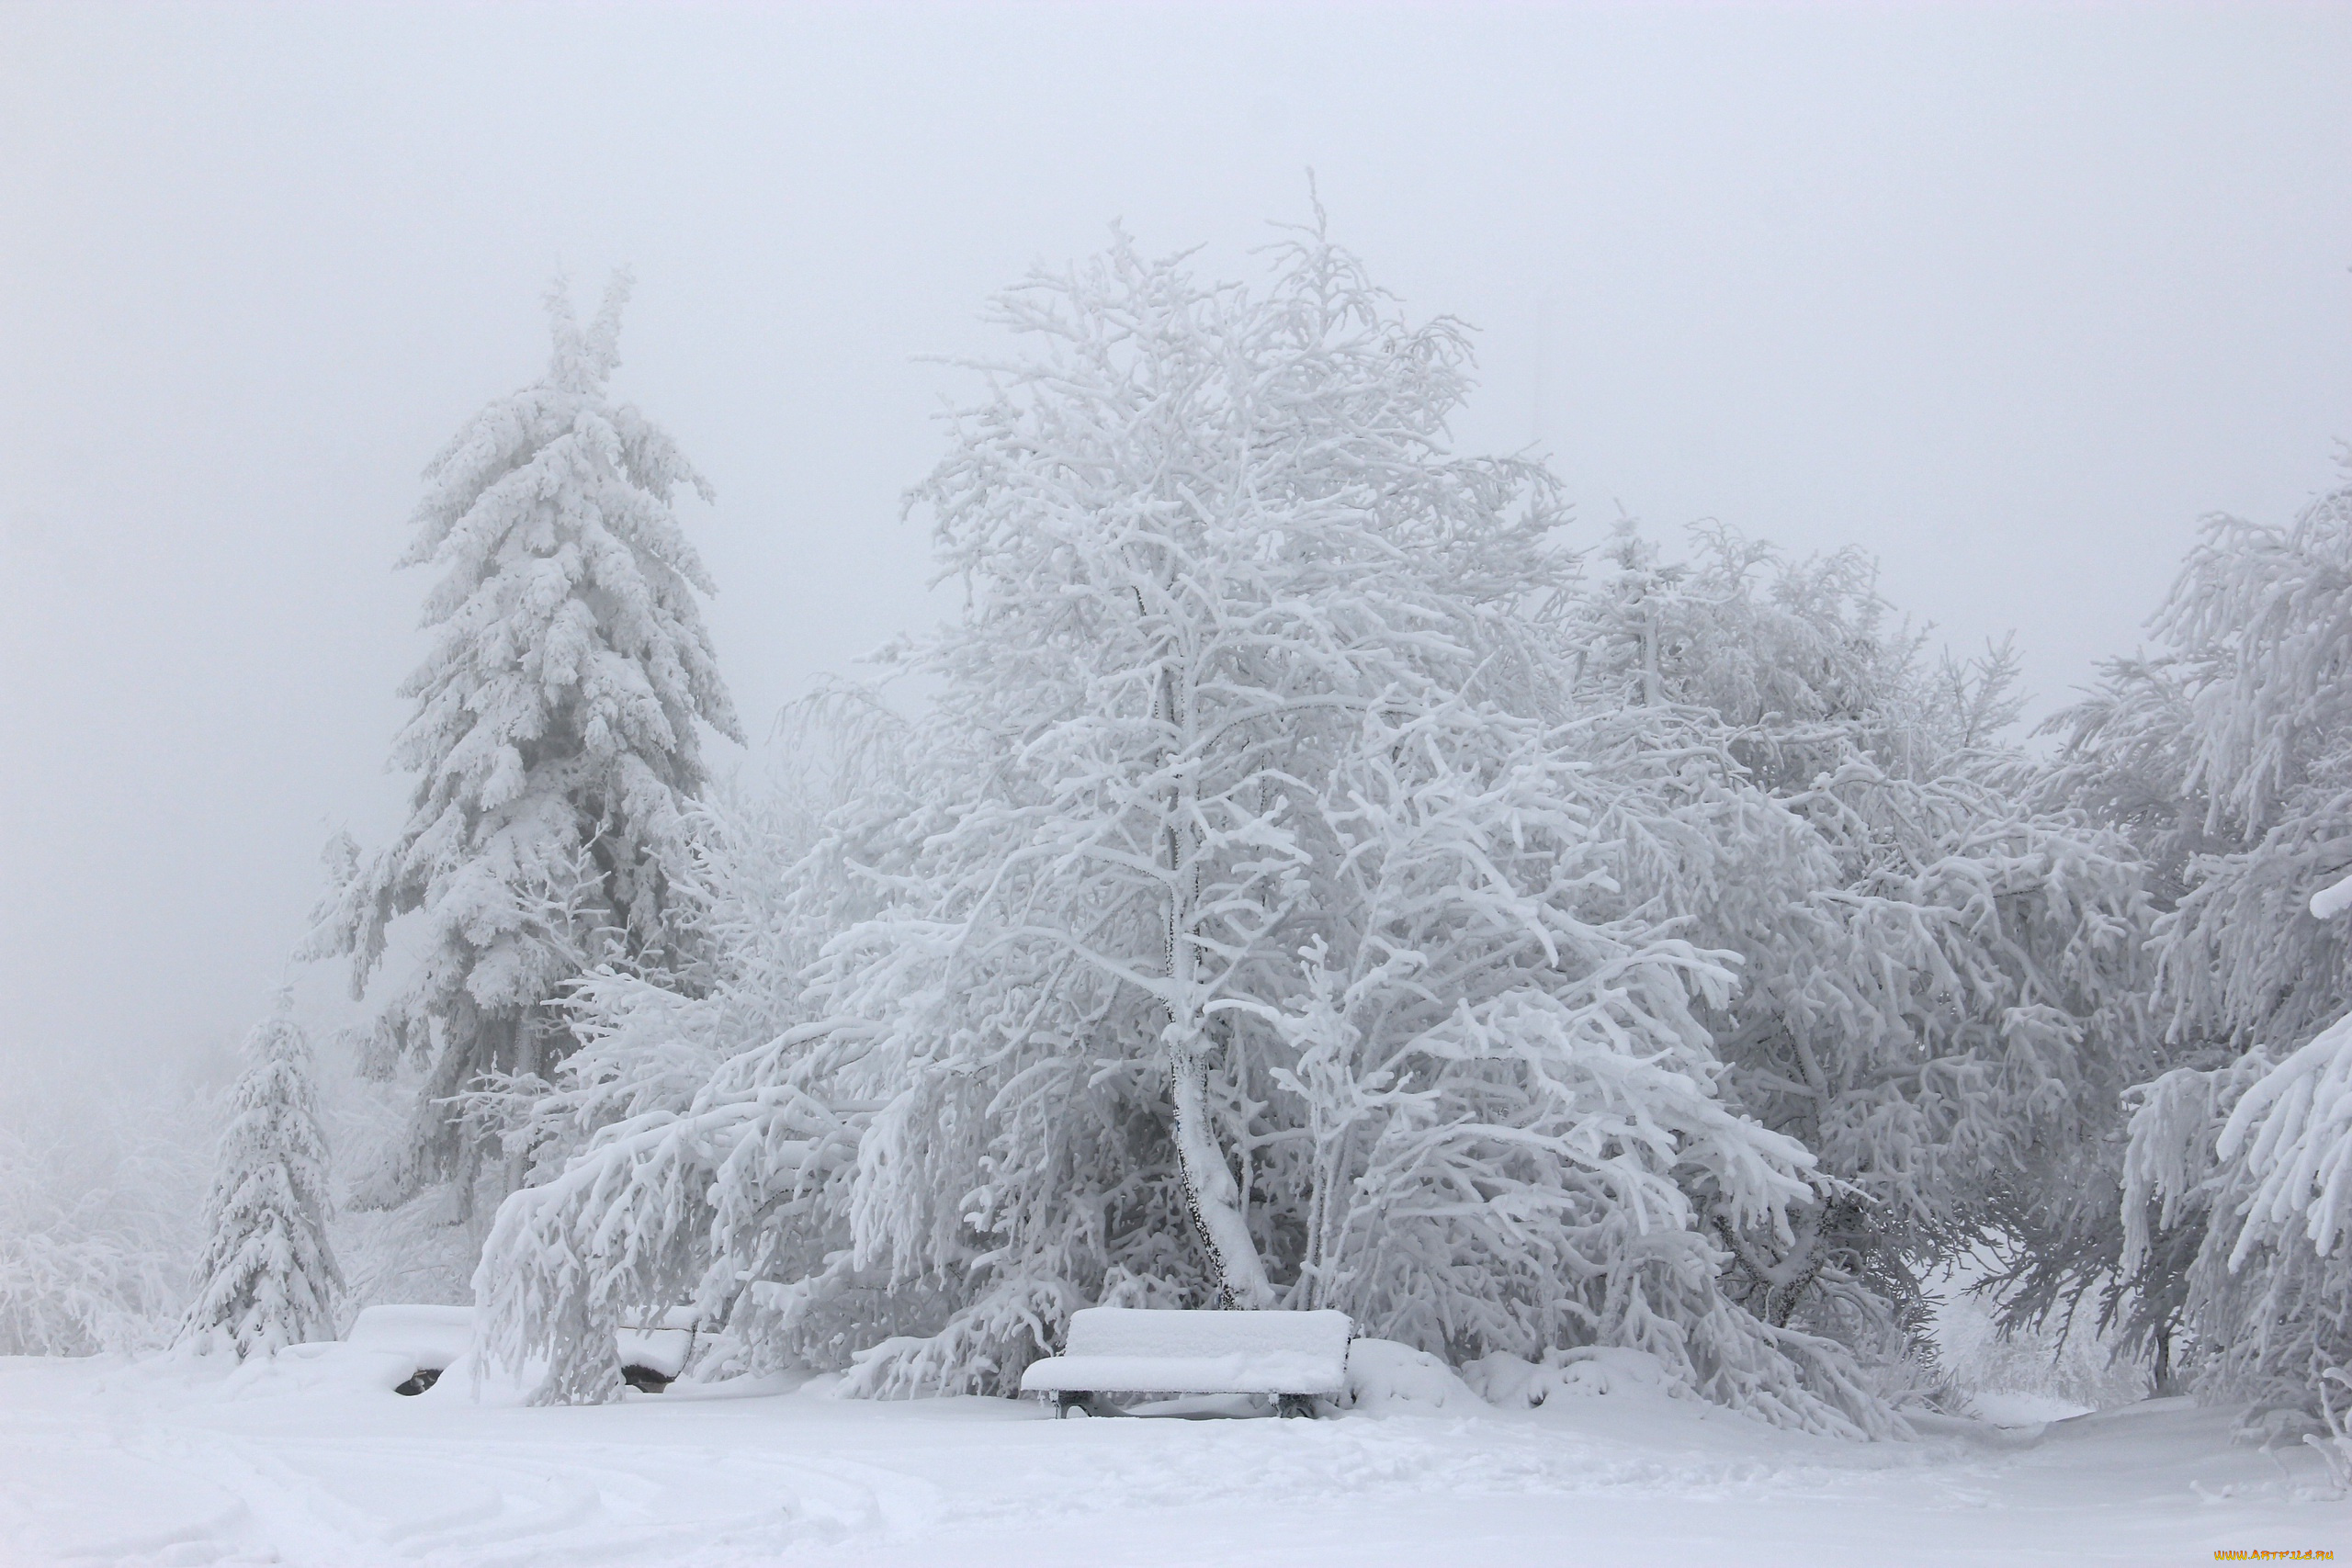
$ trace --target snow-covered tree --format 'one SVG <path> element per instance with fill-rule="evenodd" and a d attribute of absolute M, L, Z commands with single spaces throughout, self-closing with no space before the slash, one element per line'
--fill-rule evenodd
<path fill-rule="evenodd" d="M 2259 1048 L 2214 1068 L 2177 1067 L 2133 1091 L 2119 1217 L 2124 1235 L 2118 1276 L 2143 1292 L 2160 1282 L 2191 1336 L 2202 1392 L 2225 1398 L 2300 1401 L 2314 1397 L 2328 1369 L 2352 1365 L 2352 1247 L 2346 1245 L 2352 1139 L 2352 1020 L 2346 1019 L 2280 1061 Z"/>
<path fill-rule="evenodd" d="M 362 1198 L 395 1204 L 432 1181 L 454 1181 L 459 1216 L 470 1214 L 477 1178 L 501 1131 L 481 1089 L 501 1080 L 537 1084 L 571 1046 L 558 1007 L 566 984 L 602 963 L 646 970 L 686 970 L 676 882 L 687 860 L 685 814 L 707 783 L 699 726 L 741 739 L 695 599 L 713 586 L 671 505 L 679 486 L 711 494 L 667 434 L 607 392 L 629 279 L 620 275 L 583 330 L 560 283 L 548 296 L 555 350 L 543 378 L 476 413 L 431 465 L 404 565 L 436 565 L 444 574 L 424 606 L 433 650 L 401 690 L 416 705 L 396 743 L 395 763 L 418 775 L 408 821 L 396 839 L 363 867 L 346 852 L 338 891 L 322 910 L 318 952 L 350 954 L 356 992 L 379 969 L 393 922 L 413 915 L 422 926 L 363 1057 L 366 1069 L 386 1077 L 405 1062 L 425 1066 L 410 1136 Z"/>
<path fill-rule="evenodd" d="M 1725 889 L 1755 870 L 1743 834 L 1775 829 L 1724 756 L 1671 715 L 1607 713 L 1554 727 L 1455 708 L 1379 728 L 1327 788 L 1324 811 L 1343 848 L 1338 897 L 1305 960 L 1308 985 L 1278 1021 L 1288 1060 L 1272 1075 L 1295 1096 L 1306 1131 L 1289 1184 L 1307 1196 L 1299 1291 L 1304 1304 L 1346 1308 L 1367 1331 L 1469 1357 L 1597 1343 L 1647 1350 L 1688 1389 L 1792 1426 L 1838 1432 L 1893 1430 L 1840 1347 L 1743 1309 L 1723 1291 L 1721 1230 L 1790 1243 L 1813 1190 L 1815 1159 L 1797 1140 L 1768 1131 L 1723 1098 L 1724 1067 L 1702 1018 L 1727 1005 L 1738 984 L 1730 953 L 1696 946 L 1657 915 L 1655 893 L 1674 879 Z"/>
<path fill-rule="evenodd" d="M 1213 1301 L 1260 1307 L 1276 1300 L 1249 1213 L 1253 1013 L 1292 986 L 1316 863 L 1329 852 L 1308 809 L 1318 784 L 1381 706 L 1409 714 L 1470 685 L 1498 609 L 1544 584 L 1552 513 L 1541 476 L 1520 464 L 1446 458 L 1439 442 L 1464 384 L 1465 344 L 1452 325 L 1403 326 L 1342 254 L 1317 240 L 1299 246 L 1271 298 L 1196 283 L 1180 265 L 1148 263 L 1124 243 L 1089 268 L 1004 297 L 1001 321 L 1039 346 L 1036 360 L 997 367 L 998 394 L 968 416 L 956 449 L 918 494 L 935 514 L 942 565 L 966 583 L 973 609 L 922 657 L 958 694 L 941 739 L 971 766 L 910 901 L 842 943 L 828 983 L 839 1011 L 889 1020 L 891 1073 L 945 1085 L 939 1051 L 1027 1083 L 1041 1104 L 1115 1059 L 1129 1091 L 1161 1100 L 1179 1201 Z M 959 1213 L 1009 1153 L 987 1148 L 1002 1125 L 897 1146 L 940 1109 L 902 1097 L 876 1126 L 860 1240 L 896 1269 L 926 1273 L 961 1252 Z M 1131 1162 L 1105 1148 L 1102 1179 Z"/>
<path fill-rule="evenodd" d="M 217 1131 L 217 1097 L 187 1081 L 134 1081 L 105 1076 L 46 1084 L 19 1072 L 0 1099 L 0 1355 L 80 1355 L 154 1348 L 173 1337 L 186 1303 L 195 1229 Z"/>
<path fill-rule="evenodd" d="M 2237 1055 L 2222 1037 L 2166 1017 L 2153 969 L 2157 946 L 2143 942 L 2143 973 L 2134 986 L 2138 1017 L 2122 1043 L 2120 1077 L 2137 1089 L 2117 1100 L 2111 1125 L 2079 1141 L 2077 1157 L 2051 1179 L 2002 1195 L 1987 1216 L 2005 1237 L 2005 1268 L 1993 1280 L 2004 1325 L 2038 1330 L 2052 1320 L 2072 1321 L 2086 1308 L 2122 1349 L 2146 1361 L 2159 1387 L 2170 1389 L 2183 1346 L 2189 1270 L 2203 1238 L 2204 1203 L 2176 1196 L 2158 1215 L 2139 1199 L 2128 1222 L 2126 1128 L 2152 1081 L 2179 1066 L 2211 1067 Z M 2208 802 L 2188 784 L 2193 739 L 2187 665 L 2175 652 L 2108 660 L 2094 688 L 2041 727 L 2061 743 L 2032 793 L 2052 808 L 2078 811 L 2120 834 L 2139 862 L 2151 932 L 2176 912 L 2204 857 L 2237 847 L 2233 834 L 2209 830 Z M 2135 1224 L 2147 1229 L 2137 1243 L 2128 1234 Z"/>
<path fill-rule="evenodd" d="M 792 985 L 799 1023 L 739 1047 L 683 1107 L 649 1107 L 603 1127 L 565 1170 L 503 1208 L 478 1277 L 491 1343 L 513 1359 L 548 1355 L 550 1397 L 610 1387 L 601 1335 L 617 1314 L 684 1294 L 779 1354 L 852 1355 L 854 1387 L 1002 1386 L 1089 1301 L 1269 1306 L 1333 1303 L 1436 1348 L 1468 1354 L 1600 1341 L 1656 1348 L 1694 1389 L 1821 1430 L 1886 1429 L 1829 1344 L 1759 1321 L 1721 1294 L 1712 1213 L 1757 1234 L 1783 1234 L 1812 1161 L 1802 1147 L 1726 1110 L 1698 1007 L 1720 1003 L 1731 976 L 1625 879 L 1679 854 L 1724 870 L 1741 804 L 1673 755 L 1568 712 L 1556 641 L 1535 625 L 1573 584 L 1547 476 L 1522 462 L 1453 457 L 1445 425 L 1467 388 L 1467 344 L 1452 322 L 1413 326 L 1317 231 L 1288 248 L 1269 292 L 1208 285 L 1128 245 L 1004 297 L 998 316 L 1035 351 L 1002 365 L 915 502 L 932 512 L 942 564 L 968 592 L 965 616 L 906 658 L 945 693 L 901 749 L 898 775 L 842 807 L 799 871 L 813 897 L 868 902 Z"/>
<path fill-rule="evenodd" d="M 285 1346 L 334 1337 L 341 1277 L 324 1231 L 330 1207 L 327 1156 L 315 1103 L 311 1046 L 293 1012 L 291 987 L 280 991 L 271 1015 L 256 1027 L 244 1046 L 248 1066 L 234 1089 L 204 1214 L 205 1247 L 198 1263 L 196 1294 L 182 1323 L 181 1337 L 207 1343 L 224 1339 L 240 1358 L 273 1352 Z"/>
<path fill-rule="evenodd" d="M 2174 655 L 2188 709 L 2180 797 L 2201 807 L 2204 842 L 2189 871 L 2190 886 L 2159 935 L 2166 999 L 2176 1034 L 2224 1037 L 2240 1043 L 2307 1040 L 2340 1014 L 2352 989 L 2352 929 L 2312 913 L 2311 898 L 2352 871 L 2352 485 L 2317 498 L 2285 529 L 2217 518 L 2192 556 L 2155 626 Z"/>
<path fill-rule="evenodd" d="M 2116 670 L 2078 720 L 2073 748 L 2083 769 L 2143 781 L 2152 843 L 2179 890 L 2154 927 L 2159 1010 L 2174 1066 L 2135 1093 L 2121 1194 L 2122 1273 L 2143 1294 L 2161 1294 L 2194 1335 L 2204 1390 L 2220 1394 L 2316 1398 L 2325 1372 L 2352 1361 L 2352 1247 L 2345 1235 L 2352 1172 L 2352 1033 L 2343 1018 L 2352 955 L 2342 896 L 2352 856 L 2352 486 L 2318 497 L 2285 529 L 2214 519 L 2155 622 L 2163 653 Z"/>
<path fill-rule="evenodd" d="M 1724 831 L 1737 874 L 1699 861 L 1668 862 L 1646 889 L 1655 905 L 1686 916 L 1690 940 L 1738 954 L 1738 986 L 1702 1015 L 1728 1066 L 1724 1087 L 1733 1103 L 1810 1149 L 1819 1164 L 1786 1237 L 1715 1215 L 1740 1297 L 1769 1321 L 1883 1337 L 1887 1313 L 1914 1334 L 1923 1325 L 1922 1269 L 1985 1236 L 1992 1210 L 2063 1179 L 2119 1092 L 2145 965 L 2139 950 L 2146 916 L 2138 859 L 2120 838 L 2073 811 L 2035 807 L 2021 760 L 1999 743 L 2015 713 L 2006 649 L 1973 667 L 1924 660 L 1921 637 L 1891 623 L 1866 561 L 1851 552 L 1797 564 L 1720 528 L 1699 533 L 1694 558 L 1672 562 L 1628 525 L 1569 620 L 1580 688 L 1650 716 L 1654 734 L 1691 733 L 1734 764 L 1724 786 L 1747 792 L 1746 817 Z"/>

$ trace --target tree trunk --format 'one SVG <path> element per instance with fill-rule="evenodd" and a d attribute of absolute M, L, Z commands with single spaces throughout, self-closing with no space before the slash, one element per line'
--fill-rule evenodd
<path fill-rule="evenodd" d="M 1170 880 L 1163 931 L 1170 1023 L 1165 1038 L 1169 1050 L 1173 1126 L 1186 1206 L 1218 1291 L 1219 1308 L 1259 1309 L 1274 1305 L 1274 1292 L 1250 1236 L 1238 1185 L 1217 1139 L 1207 1100 L 1207 1049 L 1192 926 L 1199 883 L 1198 840 L 1190 826 L 1196 818 L 1195 776 L 1187 769 L 1171 784 L 1159 845 Z M 1189 732 L 1191 713 L 1171 662 L 1162 662 L 1156 697 L 1157 715 L 1172 737 Z"/>
<path fill-rule="evenodd" d="M 526 1010 L 516 1021 L 516 1058 L 514 1070 L 518 1077 L 536 1077 L 539 1071 L 541 1050 L 540 1033 L 535 1018 Z M 519 1145 L 505 1157 L 503 1182 L 504 1194 L 510 1195 L 525 1185 L 528 1166 L 528 1153 Z"/>
<path fill-rule="evenodd" d="M 1236 1180 L 1214 1134 L 1206 1100 L 1206 1067 L 1195 1040 L 1176 1045 L 1170 1064 L 1175 1136 L 1188 1211 L 1218 1285 L 1218 1306 L 1229 1309 L 1264 1309 L 1275 1304 L 1275 1294 L 1250 1234 Z"/>

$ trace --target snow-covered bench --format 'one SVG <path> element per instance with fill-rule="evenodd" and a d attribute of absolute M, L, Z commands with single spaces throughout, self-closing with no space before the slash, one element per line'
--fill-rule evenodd
<path fill-rule="evenodd" d="M 1059 1416 L 1103 1410 L 1102 1396 L 1114 1392 L 1166 1394 L 1249 1393 L 1273 1396 L 1282 1416 L 1313 1415 L 1312 1398 L 1343 1392 L 1351 1321 L 1340 1311 L 1198 1311 L 1097 1307 L 1072 1313 L 1064 1355 L 1033 1363 L 1023 1375 L 1022 1390 L 1047 1396 Z"/>
<path fill-rule="evenodd" d="M 673 1308 L 637 1325 L 624 1325 L 616 1335 L 623 1381 L 630 1387 L 645 1393 L 662 1393 L 681 1373 L 692 1352 L 698 1332 L 698 1315 L 692 1306 Z"/>
<path fill-rule="evenodd" d="M 411 1369 L 394 1389 L 397 1393 L 413 1395 L 430 1389 L 470 1348 L 473 1309 L 460 1306 L 380 1303 L 362 1310 L 345 1339 L 354 1348 L 395 1354 L 407 1359 Z M 650 1316 L 644 1323 L 623 1325 L 616 1334 L 616 1350 L 624 1382 L 641 1392 L 662 1393 L 680 1375 L 697 1338 L 696 1314 L 688 1306 Z"/>
<path fill-rule="evenodd" d="M 355 1348 L 399 1354 L 412 1361 L 412 1371 L 394 1390 L 402 1394 L 418 1394 L 432 1387 L 444 1371 L 466 1353 L 470 1346 L 472 1310 L 468 1307 L 411 1304 L 383 1304 L 366 1308 L 358 1314 L 345 1339 Z"/>

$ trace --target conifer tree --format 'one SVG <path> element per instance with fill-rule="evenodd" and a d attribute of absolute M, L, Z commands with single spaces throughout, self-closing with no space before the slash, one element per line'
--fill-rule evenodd
<path fill-rule="evenodd" d="M 271 1015 L 256 1027 L 243 1048 L 249 1064 L 232 1095 L 232 1119 L 222 1137 L 204 1216 L 205 1246 L 196 1271 L 196 1296 L 182 1323 L 182 1339 L 225 1335 L 240 1359 L 335 1335 L 335 1302 L 343 1281 L 324 1233 L 329 1201 L 326 1151 L 315 1108 L 310 1044 L 292 1011 L 291 987 L 280 990 Z"/>
<path fill-rule="evenodd" d="M 481 1091 L 499 1081 L 537 1082 L 571 1043 L 549 1007 L 570 981 L 600 964 L 670 972 L 684 965 L 677 875 L 685 860 L 684 812 L 707 784 L 698 725 L 741 739 L 695 597 L 714 588 L 671 505 L 678 486 L 712 493 L 665 432 L 606 393 L 630 279 L 620 274 L 583 330 L 560 282 L 547 296 L 554 353 L 541 379 L 480 410 L 432 463 L 403 566 L 434 565 L 444 574 L 424 606 L 434 648 L 401 690 L 416 706 L 396 741 L 394 761 L 417 775 L 409 818 L 396 839 L 363 868 L 350 852 L 313 951 L 349 954 L 355 991 L 362 991 L 385 958 L 388 929 L 402 915 L 422 917 L 418 960 L 381 1012 L 362 1067 L 388 1077 L 403 1062 L 429 1063 L 406 1140 L 361 1193 L 370 1206 L 397 1205 L 434 1181 L 454 1181 L 458 1218 L 469 1218 L 484 1154 L 496 1152 L 497 1120 Z"/>

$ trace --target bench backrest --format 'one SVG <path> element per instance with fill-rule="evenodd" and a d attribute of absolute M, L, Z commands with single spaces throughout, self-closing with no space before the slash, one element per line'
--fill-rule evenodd
<path fill-rule="evenodd" d="M 1073 1357 L 1216 1357 L 1281 1352 L 1344 1359 L 1352 1325 L 1348 1314 L 1336 1311 L 1221 1311 L 1096 1307 L 1071 1314 L 1065 1354 Z"/>

